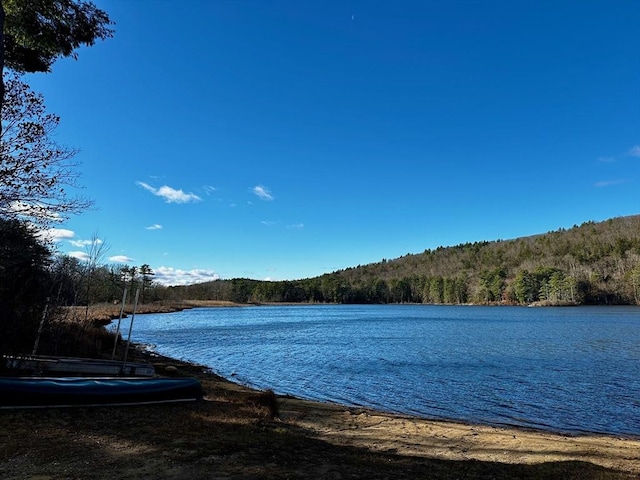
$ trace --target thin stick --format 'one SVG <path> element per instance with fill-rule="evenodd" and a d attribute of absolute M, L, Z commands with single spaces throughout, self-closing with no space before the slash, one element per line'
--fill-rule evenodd
<path fill-rule="evenodd" d="M 125 368 L 127 360 L 132 330 L 134 322 L 138 301 L 140 289 L 138 288 L 136 291 L 133 311 L 129 329 L 127 341 L 125 349 L 124 358 L 121 373 L 124 373 Z"/>
<path fill-rule="evenodd" d="M 120 331 L 121 322 L 123 317 L 125 304 L 127 295 L 128 289 L 125 287 L 123 291 L 123 296 L 122 300 L 121 309 L 117 325 L 117 328 L 115 333 L 115 337 L 113 349 L 111 357 L 111 360 L 113 360 L 115 356 L 116 348 Z"/>
<path fill-rule="evenodd" d="M 39 342 L 47 314 L 50 298 L 47 298 L 46 302 L 41 319 L 41 320 L 37 334 L 32 353 L 35 357 L 39 344 Z"/>

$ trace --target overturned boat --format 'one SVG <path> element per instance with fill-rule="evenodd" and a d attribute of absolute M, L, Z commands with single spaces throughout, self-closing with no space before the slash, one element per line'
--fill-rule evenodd
<path fill-rule="evenodd" d="M 79 377 L 1 377 L 0 382 L 0 408 L 33 408 L 85 406 L 136 405 L 183 402 L 194 402 L 203 399 L 203 392 L 199 380 L 191 378 L 149 378 L 97 377 L 93 378 Z"/>
<path fill-rule="evenodd" d="M 23 375 L 58 376 L 83 376 L 87 377 L 102 376 L 120 376 L 151 377 L 156 373 L 152 364 L 143 362 L 125 362 L 117 360 L 95 359 L 72 357 L 63 357 L 39 355 L 18 355 L 16 356 L 3 356 L 4 366 L 9 372 L 19 372 Z"/>

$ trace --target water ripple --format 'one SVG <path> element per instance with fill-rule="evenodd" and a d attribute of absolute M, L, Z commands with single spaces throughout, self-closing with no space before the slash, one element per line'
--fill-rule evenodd
<path fill-rule="evenodd" d="M 308 398 L 423 416 L 493 424 L 507 424 L 569 432 L 594 432 L 640 436 L 640 309 L 632 307 L 542 309 L 474 307 L 399 306 L 306 306 L 197 309 L 171 314 L 136 316 L 133 341 L 155 345 L 159 353 L 204 364 L 220 375 L 248 385 Z"/>

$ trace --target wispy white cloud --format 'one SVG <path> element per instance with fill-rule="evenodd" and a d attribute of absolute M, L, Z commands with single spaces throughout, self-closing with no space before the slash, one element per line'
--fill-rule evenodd
<path fill-rule="evenodd" d="M 109 257 L 109 261 L 116 263 L 130 263 L 134 261 L 134 259 L 125 255 L 117 255 Z"/>
<path fill-rule="evenodd" d="M 59 242 L 64 240 L 68 240 L 74 237 L 75 233 L 72 231 L 67 229 L 51 228 L 38 232 L 38 236 L 44 240 L 47 241 Z"/>
<path fill-rule="evenodd" d="M 200 197 L 192 193 L 186 193 L 180 189 L 175 189 L 166 185 L 159 188 L 153 187 L 145 182 L 137 181 L 136 184 L 151 193 L 164 199 L 166 203 L 177 203 L 181 204 L 186 203 L 194 203 L 202 200 Z"/>
<path fill-rule="evenodd" d="M 304 224 L 302 223 L 295 223 L 297 224 L 293 224 L 287 225 L 287 228 L 292 229 L 302 229 L 304 228 Z"/>
<path fill-rule="evenodd" d="M 81 261 L 88 261 L 90 258 L 88 253 L 83 251 L 73 251 L 66 254 L 69 256 L 77 259 Z"/>
<path fill-rule="evenodd" d="M 277 273 L 277 269 L 273 267 L 268 267 L 270 268 L 266 268 L 267 274 L 263 277 L 263 281 L 277 281 L 279 280 L 276 275 Z"/>
<path fill-rule="evenodd" d="M 640 158 L 640 145 L 635 145 L 621 155 L 619 154 L 615 156 L 604 156 L 598 157 L 598 161 L 604 163 L 611 163 L 616 162 L 622 159 L 621 157 L 631 157 Z"/>
<path fill-rule="evenodd" d="M 206 282 L 209 281 L 218 280 L 220 277 L 215 271 L 202 269 L 184 270 L 162 266 L 154 270 L 155 273 L 154 280 L 160 284 L 167 286 L 178 285 L 187 285 Z"/>
<path fill-rule="evenodd" d="M 594 186 L 597 188 L 603 188 L 621 184 L 628 183 L 628 180 L 608 180 L 606 181 L 600 181 L 595 183 Z"/>
<path fill-rule="evenodd" d="M 155 224 L 145 227 L 146 230 L 159 230 L 163 228 L 163 226 L 159 224 Z"/>
<path fill-rule="evenodd" d="M 69 243 L 75 247 L 80 248 L 84 248 L 90 246 L 94 244 L 99 245 L 103 243 L 103 242 L 100 238 L 93 240 L 70 240 Z"/>
<path fill-rule="evenodd" d="M 262 225 L 269 226 L 273 226 L 277 224 L 277 222 L 273 221 L 264 221 L 264 220 L 260 222 Z"/>
<path fill-rule="evenodd" d="M 269 189 L 261 185 L 256 185 L 258 186 L 253 187 L 252 192 L 262 200 L 269 201 L 273 200 L 274 198 Z"/>
<path fill-rule="evenodd" d="M 204 188 L 207 195 L 211 195 L 217 191 L 218 190 L 216 187 L 208 185 L 204 186 Z"/>

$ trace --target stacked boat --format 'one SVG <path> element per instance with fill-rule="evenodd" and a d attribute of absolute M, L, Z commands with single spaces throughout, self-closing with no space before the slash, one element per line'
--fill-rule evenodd
<path fill-rule="evenodd" d="M 77 406 L 134 405 L 199 401 L 204 397 L 200 382 L 193 378 L 174 378 L 156 377 L 153 366 L 147 363 L 125 362 L 67 357 L 23 356 L 22 357 L 4 357 L 5 366 L 9 371 L 27 373 L 32 376 L 12 376 L 0 377 L 0 408 L 35 408 Z"/>
<path fill-rule="evenodd" d="M 124 362 L 120 360 L 94 359 L 74 357 L 68 357 L 37 355 L 18 355 L 14 356 L 4 356 L 4 366 L 9 372 L 20 373 L 26 375 L 49 376 L 121 376 L 152 377 L 156 373 L 152 364 L 144 362 Z"/>

